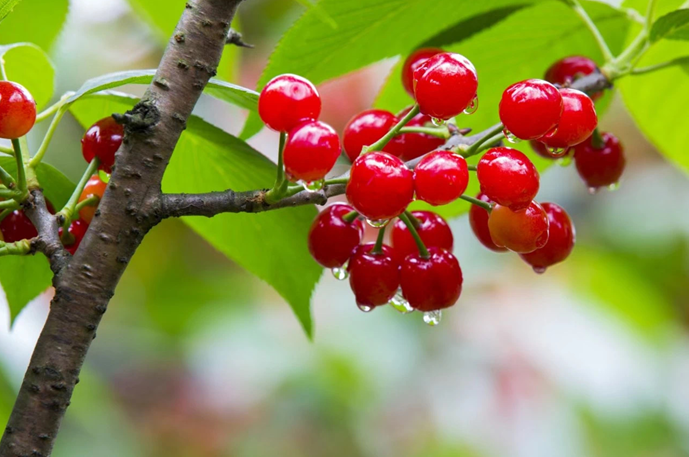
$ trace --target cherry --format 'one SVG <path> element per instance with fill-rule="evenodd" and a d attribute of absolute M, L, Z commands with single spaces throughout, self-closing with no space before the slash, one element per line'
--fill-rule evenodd
<path fill-rule="evenodd" d="M 462 113 L 473 101 L 476 97 L 478 82 L 476 71 L 472 63 L 462 55 L 454 53 L 440 53 L 431 57 L 415 69 L 413 76 L 414 84 L 415 98 L 420 107 L 421 112 L 437 119 L 446 120 Z"/>
<path fill-rule="evenodd" d="M 375 243 L 367 243 L 356 248 L 350 259 L 348 266 L 350 286 L 355 295 L 357 305 L 364 311 L 369 311 L 374 307 L 387 304 L 394 296 L 400 285 L 400 266 L 393 249 L 386 245 L 382 245 L 382 252 L 378 253 L 373 252 Z"/>
<path fill-rule="evenodd" d="M 451 252 L 453 247 L 453 234 L 448 224 L 442 217 L 435 213 L 428 211 L 415 211 L 410 214 L 420 223 L 416 229 L 422 240 L 427 248 L 434 247 L 442 248 Z M 409 255 L 419 253 L 418 248 L 415 241 L 404 222 L 398 219 L 393 226 L 391 233 L 391 243 L 397 254 L 401 261 Z"/>
<path fill-rule="evenodd" d="M 431 57 L 444 51 L 442 49 L 434 48 L 423 48 L 415 50 L 412 54 L 408 56 L 403 65 L 402 70 L 402 82 L 404 88 L 410 96 L 414 97 L 414 87 L 413 72 Z"/>
<path fill-rule="evenodd" d="M 29 239 L 38 236 L 38 232 L 23 210 L 15 210 L 4 218 L 0 223 L 0 230 L 6 243 L 11 243 L 25 239 Z"/>
<path fill-rule="evenodd" d="M 403 262 L 400 273 L 400 282 L 404 298 L 408 301 L 410 306 L 415 309 L 424 312 L 434 311 L 450 307 L 455 304 L 461 294 L 463 280 L 462 271 L 458 262 L 454 255 L 442 248 L 432 247 L 428 249 L 430 256 L 424 259 L 419 253 L 409 255 Z"/>
<path fill-rule="evenodd" d="M 489 214 L 487 210 L 477 205 L 472 204 L 469 213 L 469 220 L 472 230 L 479 241 L 487 248 L 496 252 L 503 252 L 507 250 L 503 247 L 499 247 L 493 242 L 488 225 Z M 479 193 L 476 198 L 482 201 L 493 204 L 493 201 L 483 193 Z"/>
<path fill-rule="evenodd" d="M 18 83 L 7 81 L 0 81 L 0 138 L 11 139 L 17 139 L 27 134 L 33 126 L 36 120 L 36 104 L 32 96 L 27 89 Z"/>
<path fill-rule="evenodd" d="M 289 136 L 284 149 L 284 161 L 285 171 L 289 179 L 294 181 L 301 180 L 308 182 L 317 181 L 324 178 L 327 173 L 331 170 L 340 154 L 340 143 L 338 135 L 332 127 L 320 121 L 308 121 L 299 125 L 289 132 Z"/>
<path fill-rule="evenodd" d="M 359 156 L 354 162 L 350 171 L 350 178 L 346 188 L 346 195 L 348 200 L 358 212 L 370 220 L 386 220 L 397 216 L 402 213 L 413 199 L 414 189 L 413 174 L 400 159 L 388 153 L 375 151 Z"/>
<path fill-rule="evenodd" d="M 119 124 L 112 117 L 108 117 L 98 121 L 87 130 L 81 141 L 82 147 L 82 153 L 85 160 L 90 163 L 96 156 L 100 160 L 100 164 L 99 168 L 109 174 L 115 162 L 115 154 L 121 145 L 124 132 L 123 126 Z"/>
<path fill-rule="evenodd" d="M 315 87 L 311 82 L 300 76 L 289 74 L 284 74 L 274 78 L 268 82 L 261 92 L 258 103 L 258 109 L 260 117 L 269 128 L 281 132 L 289 132 L 304 120 L 317 120 L 321 111 L 321 99 Z"/>
<path fill-rule="evenodd" d="M 589 137 L 587 140 L 581 143 L 574 148 L 574 158 L 576 167 L 579 174 L 586 183 L 589 188 L 593 189 L 610 186 L 616 184 L 619 180 L 625 168 L 626 162 L 622 146 L 616 136 L 610 133 L 602 133 L 601 138 L 603 143 L 601 148 L 594 145 L 594 136 Z"/>
<path fill-rule="evenodd" d="M 445 143 L 445 139 L 428 134 L 422 133 L 406 133 L 395 136 L 383 150 L 399 157 L 404 161 L 412 160 L 429 152 L 441 146 Z M 432 125 L 432 119 L 427 115 L 419 113 L 410 120 L 406 126 L 411 127 L 422 127 Z M 411 110 L 410 106 L 397 115 L 398 119 L 403 117 Z"/>
<path fill-rule="evenodd" d="M 108 183 L 103 182 L 97 174 L 94 174 L 87 182 L 79 198 L 79 202 L 83 201 L 92 196 L 96 196 L 102 198 L 105 192 Z M 79 217 L 88 224 L 90 224 L 93 218 L 97 208 L 97 204 L 93 206 L 84 206 L 79 212 Z"/>
<path fill-rule="evenodd" d="M 551 148 L 557 149 L 566 148 L 581 143 L 592 134 L 597 125 L 597 117 L 593 101 L 583 92 L 577 90 L 564 88 L 560 90 L 563 101 L 563 109 L 561 118 L 556 131 L 549 134 L 539 139 L 542 143 Z"/>
<path fill-rule="evenodd" d="M 358 157 L 363 147 L 373 144 L 387 133 L 393 127 L 397 124 L 398 120 L 396 116 L 388 111 L 383 110 L 371 109 L 363 112 L 353 117 L 345 127 L 343 135 L 343 146 L 346 154 L 352 162 Z M 395 147 L 388 144 L 382 150 L 394 154 Z"/>
<path fill-rule="evenodd" d="M 579 78 L 593 73 L 599 71 L 595 62 L 587 57 L 579 56 L 570 56 L 562 59 L 554 63 L 546 72 L 545 79 L 551 83 L 566 87 L 570 85 Z M 598 92 L 591 95 L 591 98 L 595 101 L 603 95 L 603 92 Z"/>
<path fill-rule="evenodd" d="M 499 116 L 506 130 L 518 138 L 525 140 L 540 138 L 548 133 L 558 125 L 563 109 L 563 100 L 557 88 L 549 82 L 536 79 L 530 79 L 513 84 L 504 91 L 499 106 Z"/>
<path fill-rule="evenodd" d="M 533 267 L 534 271 L 538 273 L 544 273 L 546 268 L 563 261 L 568 257 L 572 250 L 575 242 L 575 230 L 571 220 L 565 210 L 556 204 L 552 203 L 542 203 L 542 207 L 545 211 L 547 215 L 549 223 L 549 235 L 548 240 L 544 246 L 530 253 L 520 254 L 521 258 Z"/>
<path fill-rule="evenodd" d="M 466 160 L 461 156 L 449 151 L 439 150 L 426 155 L 417 165 L 414 172 L 414 184 L 417 198 L 435 206 L 447 204 L 457 199 L 467 188 L 469 177 Z"/>
<path fill-rule="evenodd" d="M 513 210 L 525 209 L 536 195 L 539 189 L 539 174 L 535 167 L 528 157 L 519 151 L 508 147 L 496 147 L 488 150 L 479 161 L 477 168 L 477 176 L 480 184 L 481 192 L 487 195 L 492 200 L 503 206 L 508 206 Z"/>
<path fill-rule="evenodd" d="M 76 220 L 72 221 L 67 231 L 74 237 L 74 242 L 65 245 L 65 249 L 73 255 L 74 255 L 86 233 L 90 224 L 80 219 Z M 61 237 L 63 233 L 63 229 L 61 226 L 59 229 L 59 234 Z"/>
<path fill-rule="evenodd" d="M 364 227 L 362 221 L 358 219 L 348 222 L 344 220 L 343 216 L 355 210 L 352 206 L 342 203 L 337 203 L 327 207 L 317 215 L 311 226 L 308 236 L 308 245 L 310 253 L 319 264 L 327 268 L 338 268 L 345 264 L 354 250 L 360 243 L 364 233 Z"/>
<path fill-rule="evenodd" d="M 540 156 L 547 159 L 556 159 L 561 158 L 568 154 L 569 149 L 565 149 L 558 151 L 554 153 L 544 144 L 539 141 L 535 140 L 531 140 L 529 143 L 534 152 Z"/>
<path fill-rule="evenodd" d="M 518 211 L 514 211 L 507 207 L 498 204 L 493 209 L 488 220 L 489 229 L 492 240 L 497 246 L 506 248 L 517 253 L 528 253 L 544 246 L 548 239 L 548 218 L 544 209 L 537 202 L 532 202 L 527 208 Z"/>

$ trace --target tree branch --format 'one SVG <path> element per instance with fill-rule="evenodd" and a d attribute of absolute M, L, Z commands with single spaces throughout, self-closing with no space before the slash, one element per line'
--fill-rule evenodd
<path fill-rule="evenodd" d="M 24 204 L 24 210 L 38 232 L 38 236 L 32 242 L 32 246 L 35 250 L 43 253 L 49 260 L 53 273 L 57 275 L 69 261 L 71 257 L 62 244 L 58 235 L 59 223 L 58 218 L 51 214 L 48 209 L 45 199 L 41 191 L 32 189 L 29 200 Z"/>

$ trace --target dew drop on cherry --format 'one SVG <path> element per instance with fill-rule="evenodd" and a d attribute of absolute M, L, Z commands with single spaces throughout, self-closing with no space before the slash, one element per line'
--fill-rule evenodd
<path fill-rule="evenodd" d="M 325 180 L 321 178 L 321 180 L 310 182 L 300 180 L 296 182 L 303 187 L 307 192 L 316 192 L 322 190 L 325 184 Z"/>
<path fill-rule="evenodd" d="M 346 264 L 341 267 L 336 267 L 331 269 L 331 271 L 336 280 L 343 281 L 349 278 L 349 273 Z"/>
<path fill-rule="evenodd" d="M 518 138 L 508 130 L 506 128 L 504 129 L 503 130 L 503 134 L 509 143 L 516 144 L 522 141 Z"/>
<path fill-rule="evenodd" d="M 613 192 L 619 189 L 620 187 L 620 183 L 618 182 L 611 184 L 606 188 L 610 191 Z"/>
<path fill-rule="evenodd" d="M 380 220 L 374 220 L 366 219 L 367 224 L 374 228 L 382 228 L 388 225 L 390 221 L 390 219 Z"/>
<path fill-rule="evenodd" d="M 388 304 L 396 310 L 403 314 L 407 314 L 413 312 L 414 310 L 409 304 L 407 300 L 402 295 L 401 289 L 399 289 L 395 295 Z"/>
<path fill-rule="evenodd" d="M 447 121 L 437 118 L 431 118 L 431 121 L 434 126 L 438 127 L 442 127 L 446 125 Z"/>
<path fill-rule="evenodd" d="M 436 326 L 440 324 L 442 317 L 442 311 L 440 310 L 435 310 L 437 311 L 433 311 L 425 312 L 423 315 L 423 319 L 425 323 L 431 326 Z"/>
<path fill-rule="evenodd" d="M 358 308 L 363 312 L 367 313 L 371 311 L 372 311 L 373 307 L 366 305 L 361 304 L 357 304 Z"/>
<path fill-rule="evenodd" d="M 543 274 L 546 272 L 547 268 L 545 267 L 533 267 L 533 271 L 537 274 Z"/>
<path fill-rule="evenodd" d="M 598 192 L 598 188 L 594 187 L 589 187 L 588 190 L 589 194 L 594 195 Z"/>
<path fill-rule="evenodd" d="M 479 101 L 477 95 L 464 110 L 464 114 L 470 115 L 475 113 L 477 110 L 479 105 Z"/>

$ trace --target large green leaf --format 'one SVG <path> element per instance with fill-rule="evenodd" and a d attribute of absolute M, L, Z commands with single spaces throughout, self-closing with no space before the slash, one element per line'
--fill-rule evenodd
<path fill-rule="evenodd" d="M 31 42 L 47 50 L 51 49 L 59 35 L 68 13 L 69 7 L 69 0 L 23 0 L 15 6 L 13 13 L 3 20 L 0 29 L 0 44 L 4 44 L 20 42 Z"/>
<path fill-rule="evenodd" d="M 312 332 L 310 297 L 322 271 L 309 256 L 306 239 L 310 223 L 317 213 L 314 207 L 301 207 L 256 214 L 222 214 L 210 219 L 199 217 L 184 218 L 184 221 L 216 248 L 238 264 L 268 283 L 288 301 L 308 335 Z M 231 189 L 243 191 L 270 187 L 275 177 L 275 165 L 245 143 L 193 115 L 189 120 L 164 177 L 163 188 L 166 192 L 180 192 L 195 193 Z M 86 96 L 72 106 L 71 111 L 84 128 L 96 120 L 115 112 L 122 112 L 132 107 L 136 100 L 122 95 L 107 94 Z"/>
<path fill-rule="evenodd" d="M 19 43 L 0 47 L 0 58 L 5 69 L 8 79 L 22 84 L 33 96 L 39 109 L 45 105 L 52 97 L 54 90 L 55 71 L 53 65 L 45 52 L 35 45 L 30 43 Z"/>
<path fill-rule="evenodd" d="M 653 25 L 650 34 L 650 41 L 655 42 L 661 39 L 684 40 L 689 40 L 689 9 L 679 9 L 660 17 Z"/>
<path fill-rule="evenodd" d="M 0 21 L 1 21 L 11 13 L 16 5 L 18 4 L 20 0 L 4 0 L 0 1 Z"/>

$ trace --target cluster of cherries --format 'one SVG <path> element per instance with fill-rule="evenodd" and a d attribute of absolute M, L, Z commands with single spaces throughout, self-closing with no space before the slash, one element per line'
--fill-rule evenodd
<path fill-rule="evenodd" d="M 430 211 L 406 211 L 414 198 L 434 206 L 449 204 L 460 197 L 473 203 L 468 219 L 478 240 L 491 251 L 514 251 L 538 273 L 568 257 L 575 243 L 575 229 L 566 211 L 558 205 L 533 201 L 539 189 L 539 174 L 529 157 L 515 149 L 502 146 L 487 148 L 475 167 L 468 166 L 461 150 L 442 149 L 449 132 L 460 132 L 454 126 L 438 127 L 461 113 L 471 114 L 476 110 L 478 79 L 474 65 L 463 56 L 438 49 L 422 49 L 413 53 L 404 63 L 401 82 L 417 104 L 396 115 L 385 110 L 367 110 L 353 117 L 343 131 L 343 150 L 352 163 L 346 187 L 347 203 L 336 203 L 325 208 L 314 221 L 308 236 L 309 250 L 316 261 L 342 279 L 348 278 L 359 308 L 365 312 L 388 303 L 402 312 L 421 311 L 427 324 L 438 324 L 441 310 L 455 304 L 461 294 L 463 278 L 460 266 L 452 251 L 453 235 L 445 219 Z M 531 79 L 513 84 L 504 91 L 499 107 L 504 136 L 510 143 L 528 139 L 538 154 L 551 159 L 573 156 L 578 172 L 590 188 L 615 186 L 626 164 L 622 150 L 614 135 L 597 133 L 597 117 L 593 101 L 587 94 L 567 87 L 576 79 L 599 70 L 591 60 L 576 56 L 560 60 L 547 71 L 546 80 Z M 322 105 L 314 84 L 297 75 L 280 75 L 269 82 L 259 96 L 259 112 L 266 125 L 288 136 L 282 153 L 286 176 L 312 189 L 319 187 L 341 153 L 339 138 L 331 127 L 317 120 Z M 475 197 L 465 196 L 470 169 L 475 170 L 482 191 Z M 363 219 L 380 230 L 376 243 L 362 243 L 364 228 Z M 396 217 L 390 236 L 390 245 L 384 244 L 385 226 Z M 421 157 L 413 168 L 404 163 Z"/>

